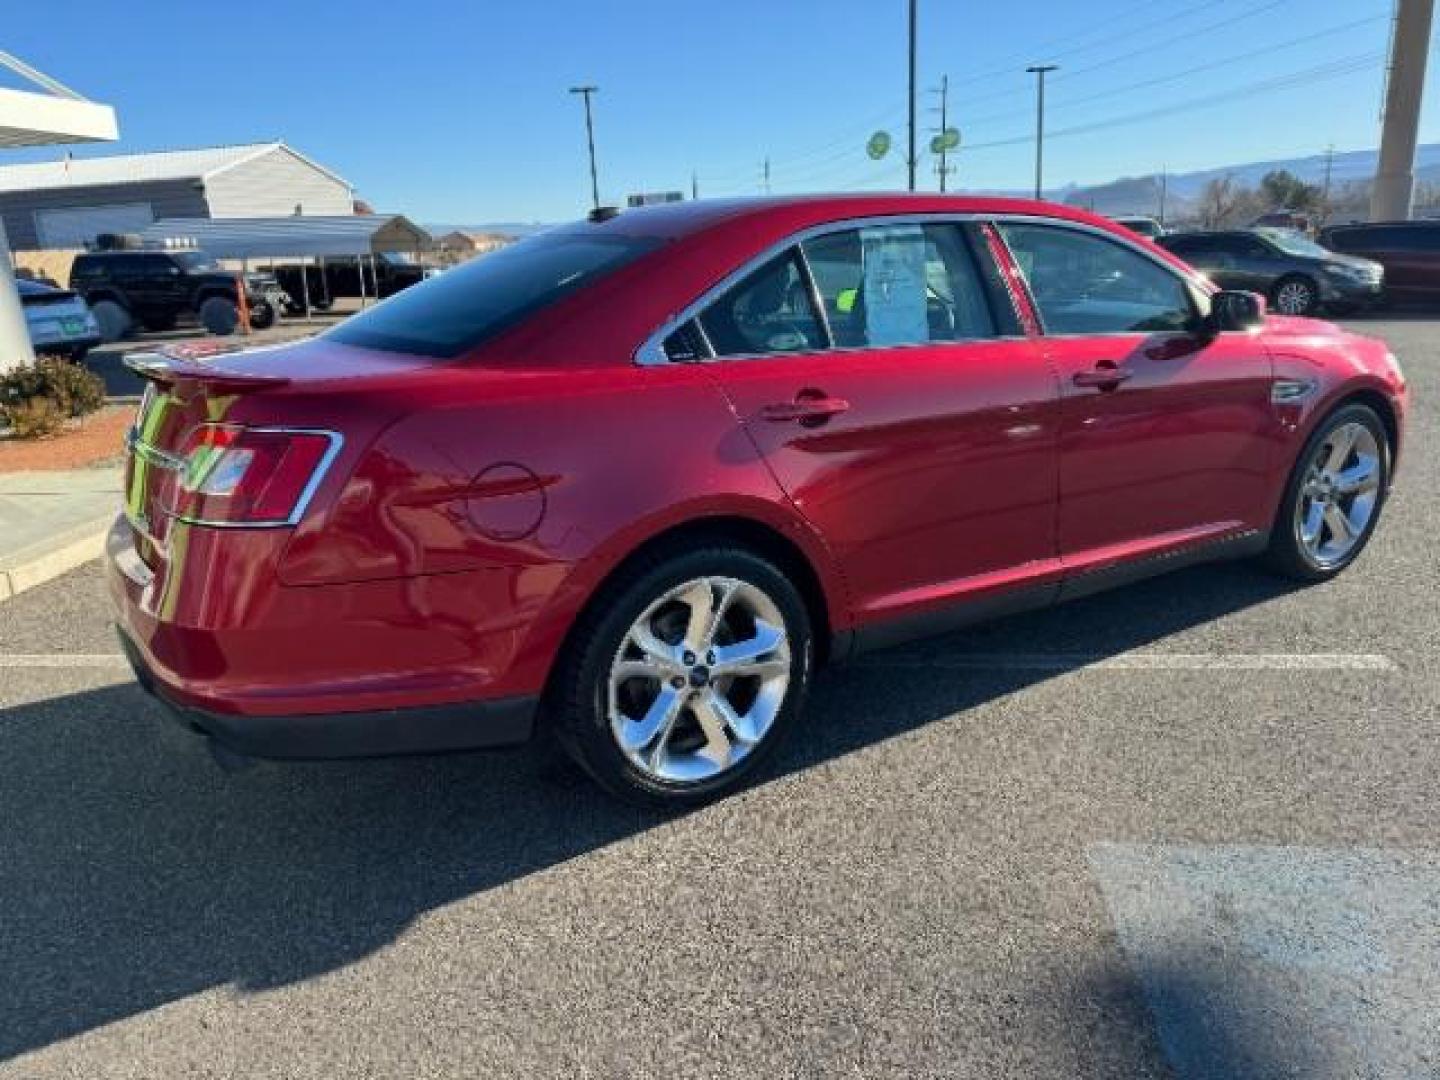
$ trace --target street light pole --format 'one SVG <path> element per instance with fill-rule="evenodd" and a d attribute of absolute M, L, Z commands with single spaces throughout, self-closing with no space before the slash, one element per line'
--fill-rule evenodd
<path fill-rule="evenodd" d="M 570 93 L 583 95 L 584 102 L 590 174 L 592 185 L 592 207 L 598 209 L 600 205 L 594 141 L 591 96 L 598 91 L 598 87 L 593 85 L 570 87 Z"/>
<path fill-rule="evenodd" d="M 1026 71 L 1037 75 L 1037 91 L 1036 151 L 1034 196 L 1036 200 L 1041 199 L 1043 190 L 1043 152 L 1045 93 L 1045 82 L 1046 74 L 1058 69 L 1058 64 L 1028 66 Z"/>

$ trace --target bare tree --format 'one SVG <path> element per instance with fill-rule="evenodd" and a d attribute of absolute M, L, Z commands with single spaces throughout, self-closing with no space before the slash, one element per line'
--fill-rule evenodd
<path fill-rule="evenodd" d="M 1238 196 L 1237 186 L 1230 174 L 1221 177 L 1213 178 L 1204 184 L 1199 199 L 1199 213 L 1202 226 L 1208 229 L 1219 228 L 1225 223 L 1235 208 Z"/>

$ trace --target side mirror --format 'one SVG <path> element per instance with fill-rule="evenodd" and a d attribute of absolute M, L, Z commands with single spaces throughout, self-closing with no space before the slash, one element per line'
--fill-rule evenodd
<path fill-rule="evenodd" d="M 1257 329 L 1263 325 L 1266 315 L 1266 300 L 1260 294 L 1244 291 L 1223 290 L 1212 294 L 1210 314 L 1206 321 L 1209 329 L 1215 332 L 1242 332 Z"/>

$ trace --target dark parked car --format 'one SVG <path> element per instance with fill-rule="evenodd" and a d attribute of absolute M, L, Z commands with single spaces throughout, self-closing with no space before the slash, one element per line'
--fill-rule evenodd
<path fill-rule="evenodd" d="M 1165 229 L 1156 219 L 1146 216 L 1120 216 L 1112 219 L 1118 224 L 1141 236 L 1153 240 L 1165 234 Z"/>
<path fill-rule="evenodd" d="M 1321 232 L 1321 241 L 1326 247 L 1350 255 L 1363 256 L 1385 267 L 1385 299 L 1414 302 L 1440 302 L 1440 222 L 1411 222 L 1407 221 L 1333 226 Z"/>
<path fill-rule="evenodd" d="M 1268 227 L 1295 231 L 1314 237 L 1316 230 L 1315 220 L 1312 215 L 1301 211 L 1281 209 L 1262 214 L 1251 222 L 1251 227 Z"/>
<path fill-rule="evenodd" d="M 100 325 L 105 341 L 118 340 L 138 325 L 153 331 L 171 330 L 180 320 L 195 319 L 213 333 L 231 333 L 238 323 L 237 275 L 222 268 L 214 259 L 202 251 L 116 250 L 88 252 L 77 256 L 71 270 L 70 288 L 84 296 Z M 261 329 L 271 326 L 288 300 L 274 275 L 253 273 L 245 276 L 246 295 L 252 328 Z"/>
<path fill-rule="evenodd" d="M 328 260 L 324 267 L 291 264 L 274 267 L 274 274 L 289 297 L 288 314 L 298 314 L 304 311 L 305 284 L 301 276 L 303 272 L 308 283 L 310 304 L 313 310 L 327 311 L 338 297 L 358 298 L 363 295 L 370 298 L 387 298 L 435 274 L 437 270 L 422 265 L 400 253 L 383 253 L 375 257 L 373 272 L 369 260 L 345 258 Z"/>
<path fill-rule="evenodd" d="M 1295 231 L 1280 229 L 1259 228 L 1243 230 L 1170 234 L 1155 241 L 1203 272 L 1222 289 L 1251 291 L 1264 294 L 1275 311 L 1289 315 L 1309 315 L 1325 305 L 1334 310 L 1347 310 L 1375 303 L 1382 295 L 1384 269 L 1379 263 L 1331 251 Z"/>
<path fill-rule="evenodd" d="M 646 802 L 680 807 L 720 795 L 751 778 L 798 719 L 816 665 L 1000 612 L 1036 607 L 1207 559 L 1264 554 L 1278 571 L 1312 582 L 1334 577 L 1358 558 L 1379 521 L 1403 439 L 1407 384 L 1386 344 L 1321 322 L 1267 315 L 1253 294 L 1220 292 L 1184 264 L 1117 225 L 1067 207 L 1010 199 L 879 195 L 673 202 L 557 227 L 446 272 L 301 343 L 250 351 L 215 343 L 206 354 L 131 356 L 127 362 L 150 383 L 131 433 L 125 508 L 109 534 L 107 575 L 123 643 L 142 684 L 219 744 L 253 756 L 316 758 L 472 748 L 552 735 L 610 790 Z"/>

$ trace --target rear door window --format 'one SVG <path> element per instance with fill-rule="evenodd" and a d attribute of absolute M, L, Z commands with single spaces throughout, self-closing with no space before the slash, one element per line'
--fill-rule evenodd
<path fill-rule="evenodd" d="M 896 224 L 857 228 L 826 234 L 801 244 L 837 347 L 873 347 L 970 340 L 997 336 L 983 281 L 959 226 L 951 224 Z"/>
<path fill-rule="evenodd" d="M 1194 307 L 1185 281 L 1177 274 L 1118 241 L 1060 226 L 1000 222 L 998 227 L 1023 272 L 1047 334 L 1076 335 L 1161 332 L 1186 329 L 1194 319 Z"/>
<path fill-rule="evenodd" d="M 591 284 L 661 245 L 662 241 L 655 238 L 560 231 L 538 235 L 505 247 L 408 288 L 375 307 L 353 316 L 325 334 L 334 341 L 360 347 L 440 358 L 450 358 L 478 345 L 530 315 Z"/>
<path fill-rule="evenodd" d="M 810 352 L 822 349 L 828 344 L 824 329 L 816 313 L 802 267 L 795 251 L 791 250 L 766 263 L 740 281 L 706 309 L 699 321 L 717 356 L 739 356 Z"/>

